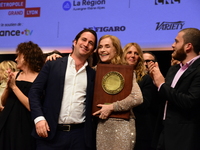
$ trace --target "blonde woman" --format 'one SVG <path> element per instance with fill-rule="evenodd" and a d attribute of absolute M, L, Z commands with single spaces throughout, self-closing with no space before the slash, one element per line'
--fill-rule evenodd
<path fill-rule="evenodd" d="M 2 111 L 4 107 L 2 106 L 1 101 L 1 96 L 3 92 L 6 87 L 8 76 L 8 70 L 11 70 L 13 72 L 17 71 L 17 65 L 14 61 L 10 60 L 4 60 L 6 61 L 2 61 L 0 64 L 0 111 Z"/>
<path fill-rule="evenodd" d="M 157 112 L 158 108 L 156 100 L 158 99 L 157 96 L 157 89 L 152 80 L 150 76 L 147 74 L 145 65 L 144 64 L 143 53 L 141 47 L 136 43 L 127 43 L 123 49 L 123 55 L 122 59 L 125 64 L 131 65 L 133 66 L 133 70 L 136 74 L 136 79 L 139 86 L 141 90 L 143 97 L 143 102 L 142 104 L 138 106 L 133 108 L 133 111 L 135 115 L 136 119 L 136 124 L 135 122 L 136 130 L 136 144 L 134 150 L 140 150 L 144 149 L 146 150 L 150 150 L 152 149 L 151 144 L 154 130 L 157 116 Z"/>

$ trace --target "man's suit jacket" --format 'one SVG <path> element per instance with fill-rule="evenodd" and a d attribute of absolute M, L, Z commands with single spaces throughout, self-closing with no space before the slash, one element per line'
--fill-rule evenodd
<path fill-rule="evenodd" d="M 47 138 L 40 138 L 37 134 L 34 128 L 32 135 L 36 138 L 40 139 L 51 140 L 54 136 L 56 132 L 61 105 L 63 95 L 65 76 L 67 67 L 68 57 L 62 57 L 64 58 L 60 58 L 55 61 L 48 61 L 43 67 L 33 84 L 30 91 L 29 95 L 30 105 L 31 109 L 32 119 L 34 119 L 40 116 L 44 116 L 47 121 L 49 126 L 50 126 L 50 131 Z M 92 143 L 92 139 L 94 139 L 93 135 L 92 118 L 92 107 L 93 93 L 95 77 L 95 71 L 91 68 L 88 66 L 86 67 L 87 77 L 86 102 L 86 119 L 84 127 L 85 133 L 86 145 L 90 147 Z M 44 95 L 43 99 L 42 95 Z"/>
<path fill-rule="evenodd" d="M 180 68 L 180 65 L 176 65 L 171 67 L 168 72 L 165 79 L 165 83 L 160 87 L 159 93 L 162 97 L 164 101 L 168 100 L 166 118 L 164 122 L 164 134 L 165 150 L 195 150 L 200 149 L 200 92 L 200 57 L 184 72 L 176 84 L 174 88 L 171 88 L 171 84 L 173 80 L 175 75 Z"/>

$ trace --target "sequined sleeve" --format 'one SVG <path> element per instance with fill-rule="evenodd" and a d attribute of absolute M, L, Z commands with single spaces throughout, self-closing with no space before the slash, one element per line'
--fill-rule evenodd
<path fill-rule="evenodd" d="M 136 81 L 136 77 L 134 72 L 133 75 L 133 80 L 132 85 L 133 83 L 131 93 L 124 99 L 117 101 L 113 103 L 113 107 L 115 112 L 117 111 L 121 112 L 119 111 L 125 111 L 130 110 L 130 109 L 139 105 L 143 102 L 143 98 L 142 93 L 138 84 Z"/>

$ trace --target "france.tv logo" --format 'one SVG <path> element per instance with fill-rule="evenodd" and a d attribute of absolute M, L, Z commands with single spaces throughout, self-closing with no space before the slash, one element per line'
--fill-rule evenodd
<path fill-rule="evenodd" d="M 22 33 L 20 34 L 28 36 L 32 35 L 33 31 L 33 30 L 24 29 L 26 30 L 20 32 Z"/>
<path fill-rule="evenodd" d="M 71 2 L 67 1 L 66 0 L 63 4 L 63 6 L 62 6 L 65 11 L 67 11 L 71 9 Z"/>

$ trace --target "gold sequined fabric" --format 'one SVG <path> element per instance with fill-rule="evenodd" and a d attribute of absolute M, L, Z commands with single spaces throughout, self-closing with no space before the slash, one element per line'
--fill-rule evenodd
<path fill-rule="evenodd" d="M 135 129 L 135 120 L 133 119 L 128 120 L 130 121 L 123 120 L 125 119 L 110 118 L 107 120 L 100 120 L 98 124 L 97 133 L 97 150 L 133 150 L 135 143 L 136 134 Z"/>
<path fill-rule="evenodd" d="M 133 113 L 132 110 L 133 107 L 137 106 L 143 102 L 143 99 L 141 91 L 136 81 L 135 74 L 134 74 L 132 90 L 129 96 L 122 100 L 119 100 L 113 103 L 113 107 L 115 112 L 118 112 L 130 110 L 130 119 L 128 120 L 117 118 L 109 118 L 105 120 L 99 119 L 99 122 L 97 128 L 97 138 L 96 136 L 97 144 L 97 150 L 133 150 L 135 143 L 136 134 L 135 129 L 135 118 Z"/>
<path fill-rule="evenodd" d="M 121 100 L 117 100 L 117 101 L 113 103 L 114 111 L 117 112 L 126 111 L 130 110 L 134 107 L 138 106 L 139 105 L 143 102 L 143 98 L 142 93 L 138 84 L 136 81 L 136 77 L 134 72 L 133 75 L 132 89 L 131 92 L 125 99 Z"/>

